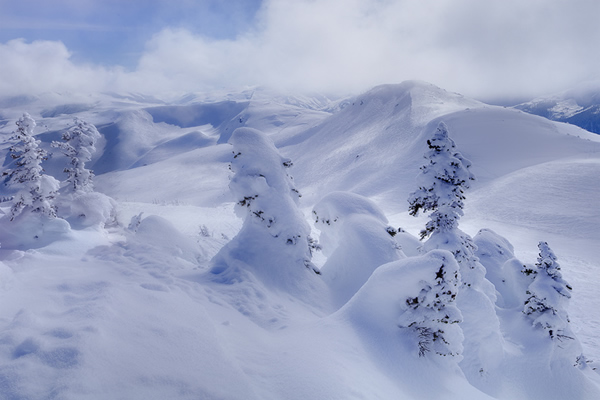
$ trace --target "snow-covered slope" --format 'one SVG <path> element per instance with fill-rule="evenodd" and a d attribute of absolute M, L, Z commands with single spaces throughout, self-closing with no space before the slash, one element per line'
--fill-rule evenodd
<path fill-rule="evenodd" d="M 478 239 L 486 266 L 498 265 L 488 276 L 497 285 L 516 268 L 536 262 L 538 240 L 550 242 L 573 289 L 570 309 L 571 325 L 589 359 L 600 358 L 600 302 L 596 295 L 600 279 L 594 268 L 600 256 L 597 210 L 600 199 L 600 137 L 581 129 L 511 109 L 486 105 L 422 82 L 380 86 L 353 98 L 332 101 L 322 96 L 306 97 L 281 95 L 262 89 L 206 94 L 175 95 L 160 99 L 150 96 L 105 94 L 83 97 L 54 94 L 7 99 L 0 102 L 0 155 L 4 169 L 10 166 L 8 138 L 19 115 L 26 110 L 38 121 L 37 136 L 47 150 L 76 115 L 96 125 L 103 136 L 90 166 L 96 172 L 95 189 L 117 200 L 116 219 L 102 226 L 71 230 L 49 238 L 50 244 L 37 248 L 0 247 L 0 398 L 127 399 L 305 399 L 309 398 L 454 399 L 598 399 L 598 377 L 585 363 L 573 368 L 568 349 L 554 349 L 544 335 L 522 333 L 532 329 L 515 306 L 503 297 L 496 310 L 502 325 L 503 354 L 490 353 L 486 364 L 494 367 L 475 378 L 456 359 L 420 357 L 412 350 L 410 336 L 399 333 L 397 316 L 404 307 L 398 293 L 416 296 L 412 291 L 448 252 L 420 255 L 414 235 L 426 225 L 424 217 L 409 217 L 407 199 L 416 182 L 429 136 L 442 120 L 461 153 L 470 160 L 476 180 L 468 193 L 461 228 L 473 236 L 482 228 L 490 228 L 508 239 L 514 247 L 488 233 Z M 250 249 L 256 263 L 265 242 L 238 235 L 243 222 L 235 216 L 229 166 L 234 156 L 228 140 L 237 127 L 256 128 L 270 137 L 283 157 L 294 161 L 289 171 L 300 194 L 300 207 L 309 222 L 313 209 L 345 225 L 323 227 L 323 246 L 334 246 L 312 256 L 323 271 L 297 286 L 307 288 L 302 296 L 242 268 L 224 278 L 215 272 L 214 260 L 237 259 Z M 327 268 L 344 277 L 343 263 L 358 269 L 368 255 L 368 276 L 344 276 L 353 288 L 330 282 Z M 46 171 L 62 181 L 63 161 L 57 153 L 45 163 Z M 385 231 L 386 220 L 404 229 L 392 240 Z M 372 260 L 394 261 L 377 269 Z M 14 193 L 2 186 L 0 200 Z M 498 289 L 507 297 L 517 286 Z M 11 204 L 0 202 L 0 216 Z M 312 236 L 319 237 L 319 224 L 314 224 Z"/>
<path fill-rule="evenodd" d="M 332 190 L 351 190 L 370 197 L 375 196 L 385 203 L 386 209 L 399 212 L 405 210 L 407 194 L 414 189 L 414 178 L 418 172 L 427 146 L 425 139 L 441 119 L 446 123 L 461 152 L 473 161 L 473 171 L 478 179 L 474 186 L 477 190 L 492 181 L 523 168 L 563 159 L 597 158 L 600 147 L 600 139 L 576 127 L 555 123 L 514 110 L 484 105 L 421 82 L 406 82 L 399 85 L 389 85 L 378 87 L 354 99 L 351 104 L 317 126 L 289 139 L 275 134 L 274 139 L 283 152 L 293 159 L 297 167 L 295 177 L 306 196 L 314 196 L 317 200 L 325 193 Z"/>

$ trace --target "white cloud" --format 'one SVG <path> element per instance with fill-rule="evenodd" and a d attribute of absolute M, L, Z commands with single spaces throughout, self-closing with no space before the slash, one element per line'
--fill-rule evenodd
<path fill-rule="evenodd" d="M 76 65 L 70 61 L 70 53 L 62 43 L 53 41 L 36 41 L 28 44 L 24 40 L 16 39 L 0 45 L 0 92 L 4 95 L 14 95 L 26 93 L 38 93 L 51 91 L 90 92 L 106 89 L 112 80 L 113 76 L 119 74 L 119 69 L 109 70 L 103 68 L 86 65 Z"/>
<path fill-rule="evenodd" d="M 157 34 L 148 42 L 146 51 L 140 59 L 137 69 L 128 76 L 134 86 L 146 86 L 158 91 L 179 91 L 204 89 L 219 86 L 232 86 L 243 85 L 254 80 L 254 70 L 256 62 L 255 44 L 243 38 L 234 41 L 226 40 L 215 41 L 196 36 L 185 30 L 176 30 L 166 29 Z"/>
<path fill-rule="evenodd" d="M 487 0 L 424 0 L 417 2 L 406 0 L 272 0 L 264 3 L 253 30 L 230 40 L 214 40 L 179 29 L 164 29 L 150 39 L 135 71 L 127 73 L 119 69 L 109 69 L 73 64 L 65 47 L 58 42 L 33 42 L 12 41 L 0 46 L 0 87 L 5 93 L 20 90 L 97 90 L 180 91 L 244 85 L 266 84 L 291 89 L 346 92 L 363 90 L 380 83 L 399 82 L 406 79 L 421 79 L 471 96 L 527 95 L 559 90 L 583 80 L 599 79 L 600 57 L 597 47 L 600 42 L 600 27 L 595 20 L 600 13 L 600 2 L 593 0 Z"/>

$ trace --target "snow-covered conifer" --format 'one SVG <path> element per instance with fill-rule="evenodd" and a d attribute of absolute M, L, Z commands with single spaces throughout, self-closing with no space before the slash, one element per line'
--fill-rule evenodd
<path fill-rule="evenodd" d="M 424 155 L 428 162 L 422 166 L 419 178 L 420 182 L 419 189 L 411 194 L 408 200 L 410 205 L 409 214 L 415 216 L 421 211 L 425 212 L 432 211 L 430 219 L 425 228 L 420 234 L 422 240 L 435 231 L 446 232 L 456 227 L 459 219 L 463 214 L 464 200 L 464 191 L 469 188 L 469 181 L 474 180 L 474 176 L 469 170 L 471 163 L 456 151 L 454 142 L 448 135 L 448 129 L 444 123 L 440 122 L 432 138 L 427 141 L 430 150 Z"/>
<path fill-rule="evenodd" d="M 426 141 L 430 150 L 425 153 L 425 158 L 429 161 L 421 167 L 421 172 L 417 178 L 420 184 L 418 190 L 409 195 L 409 214 L 415 216 L 421 211 L 432 211 L 425 229 L 420 232 L 421 239 L 431 236 L 423 248 L 426 251 L 440 248 L 451 251 L 461 267 L 463 285 L 470 286 L 484 278 L 485 270 L 475 254 L 477 248 L 470 236 L 458 229 L 458 222 L 463 213 L 465 190 L 469 188 L 469 181 L 474 180 L 474 176 L 469 170 L 471 163 L 456 151 L 454 142 L 448 135 L 448 129 L 444 123 L 440 122 L 432 138 Z"/>
<path fill-rule="evenodd" d="M 269 231 L 273 237 L 283 241 L 286 245 L 295 246 L 306 249 L 306 255 L 303 261 L 306 267 L 312 267 L 308 239 L 310 231 L 308 226 L 300 214 L 297 206 L 300 195 L 286 169 L 292 166 L 291 160 L 282 157 L 269 139 L 259 131 L 250 129 L 239 129 L 237 133 L 233 134 L 230 141 L 233 145 L 234 160 L 231 165 L 231 169 L 235 174 L 230 185 L 232 192 L 236 195 L 238 213 L 241 213 L 250 224 L 258 225 Z"/>
<path fill-rule="evenodd" d="M 460 328 L 453 328 L 452 325 L 462 322 L 462 315 L 454 303 L 457 295 L 460 280 L 457 262 L 445 257 L 442 252 L 436 251 L 435 256 L 428 259 L 435 260 L 438 264 L 435 269 L 429 271 L 432 272 L 419 281 L 420 291 L 417 296 L 406 298 L 405 302 L 407 309 L 401 316 L 399 326 L 413 331 L 418 339 L 418 356 L 424 356 L 431 351 L 438 355 L 445 356 L 456 356 L 462 352 L 462 341 L 455 340 L 456 334 L 450 331 Z"/>
<path fill-rule="evenodd" d="M 16 123 L 17 129 L 10 139 L 19 141 L 9 148 L 15 167 L 7 173 L 8 177 L 7 185 L 16 187 L 19 189 L 10 212 L 10 220 L 12 221 L 25 210 L 29 208 L 31 212 L 39 213 L 52 217 L 56 217 L 56 207 L 52 204 L 59 186 L 58 181 L 50 176 L 43 174 L 42 161 L 47 160 L 47 153 L 39 147 L 40 141 L 33 138 L 33 131 L 36 125 L 35 120 L 26 112 Z"/>
<path fill-rule="evenodd" d="M 572 338 L 571 334 L 565 332 L 568 328 L 569 319 L 566 310 L 568 302 L 571 296 L 572 287 L 562 278 L 557 258 L 546 242 L 541 242 L 538 244 L 539 254 L 536 265 L 536 273 L 533 281 L 530 285 L 527 293 L 529 296 L 525 303 L 523 312 L 531 318 L 534 326 L 543 328 L 548 331 L 549 336 L 554 339 Z"/>
<path fill-rule="evenodd" d="M 292 165 L 291 161 L 281 156 L 271 140 L 259 130 L 248 128 L 237 128 L 232 135 L 230 141 L 233 146 L 233 159 L 230 167 L 234 174 L 230 183 L 230 188 L 236 200 L 236 213 L 244 219 L 242 229 L 213 259 L 214 266 L 213 273 L 222 274 L 233 266 L 243 264 L 250 267 L 254 274 L 277 285 L 288 286 L 297 286 L 302 280 L 301 275 L 308 271 L 319 273 L 317 269 L 312 263 L 310 228 L 297 204 L 300 195 L 286 169 Z"/>
<path fill-rule="evenodd" d="M 426 227 L 421 233 L 421 239 L 431 236 L 421 248 L 425 252 L 440 249 L 451 251 L 459 266 L 461 279 L 456 303 L 463 316 L 463 320 L 460 324 L 465 338 L 463 343 L 464 349 L 461 365 L 468 378 L 475 381 L 492 372 L 497 367 L 496 362 L 503 351 L 503 341 L 500 331 L 500 323 L 495 309 L 496 291 L 492 283 L 486 279 L 486 271 L 476 255 L 477 247 L 470 236 L 459 229 L 458 222 L 463 213 L 465 192 L 474 176 L 469 170 L 471 163 L 456 151 L 455 144 L 448 136 L 448 129 L 444 123 L 440 123 L 433 135 L 427 142 L 429 148 L 424 157 L 429 161 L 422 167 L 418 179 L 420 183 L 418 190 L 409 196 L 410 215 L 417 215 L 419 211 L 432 211 Z"/>
<path fill-rule="evenodd" d="M 56 202 L 58 215 L 68 221 L 72 227 L 79 228 L 94 226 L 102 227 L 115 220 L 115 201 L 102 193 L 95 192 L 93 186 L 93 172 L 85 167 L 86 162 L 92 161 L 92 157 L 96 150 L 96 144 L 101 135 L 95 126 L 79 118 L 74 118 L 74 124 L 62 134 L 62 142 L 53 141 L 52 146 L 61 149 L 63 153 L 69 160 L 64 170 L 67 175 L 66 184 L 62 189 L 59 197 Z"/>
<path fill-rule="evenodd" d="M 64 170 L 68 175 L 67 180 L 68 184 L 66 188 L 67 193 L 82 192 L 89 192 L 93 191 L 93 185 L 92 181 L 93 175 L 92 171 L 85 168 L 85 163 L 91 161 L 93 153 L 96 151 L 95 145 L 100 136 L 100 134 L 95 126 L 81 119 L 76 117 L 72 127 L 62 134 L 62 138 L 63 142 L 53 142 L 51 146 L 59 148 L 63 151 L 64 155 L 70 159 L 69 164 Z"/>

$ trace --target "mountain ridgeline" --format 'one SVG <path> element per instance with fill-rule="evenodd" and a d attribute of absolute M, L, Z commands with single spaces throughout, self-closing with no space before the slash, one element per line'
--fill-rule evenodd
<path fill-rule="evenodd" d="M 600 134 L 600 84 L 597 82 L 558 94 L 539 98 L 514 106 L 514 108 L 536 115 L 542 116 L 551 120 L 573 124 L 596 134 Z"/>

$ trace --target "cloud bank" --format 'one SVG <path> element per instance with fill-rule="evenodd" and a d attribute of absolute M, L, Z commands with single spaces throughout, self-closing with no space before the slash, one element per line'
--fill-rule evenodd
<path fill-rule="evenodd" d="M 25 42 L 17 39 L 0 45 L 0 91 L 5 94 L 31 93 L 49 91 L 135 91 L 156 93 L 254 85 L 266 85 L 288 90 L 316 91 L 348 94 L 365 90 L 377 84 L 398 82 L 408 79 L 421 79 L 473 97 L 530 96 L 565 89 L 582 81 L 600 79 L 600 53 L 596 50 L 600 39 L 600 26 L 596 20 L 600 12 L 600 3 L 596 0 L 502 0 L 424 0 L 417 2 L 406 0 L 271 0 L 263 3 L 252 28 L 232 39 L 212 39 L 181 28 L 164 28 L 148 40 L 135 68 L 131 70 L 116 66 L 110 68 L 73 62 L 70 51 L 61 43 L 53 41 Z"/>

